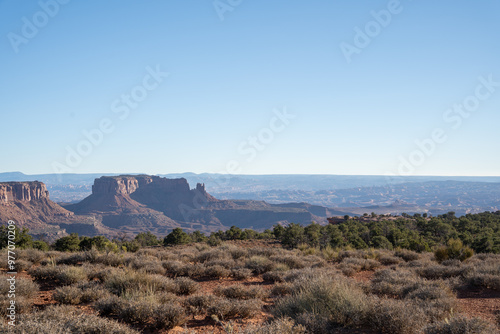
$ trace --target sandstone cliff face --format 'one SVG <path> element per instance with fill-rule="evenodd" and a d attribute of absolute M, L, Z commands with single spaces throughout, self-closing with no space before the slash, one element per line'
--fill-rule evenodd
<path fill-rule="evenodd" d="M 33 231 L 57 230 L 59 223 L 69 221 L 73 218 L 73 213 L 63 208 L 49 199 L 49 194 L 44 183 L 36 181 L 31 182 L 4 182 L 0 183 L 0 222 L 5 222 L 9 220 L 14 220 L 19 227 L 26 227 Z"/>
<path fill-rule="evenodd" d="M 106 177 L 102 177 L 95 180 L 92 189 L 92 194 L 99 195 L 104 194 L 129 195 L 133 193 L 141 187 L 148 185 L 152 188 L 153 187 L 165 192 L 178 192 L 189 191 L 189 185 L 186 179 L 167 179 L 156 176 L 138 175 L 140 176 L 128 176 Z"/>
<path fill-rule="evenodd" d="M 16 201 L 20 201 L 27 202 L 34 201 L 42 199 L 49 199 L 49 194 L 46 187 L 42 182 L 35 181 L 33 182 L 6 182 L 0 183 L 0 203 L 8 203 Z"/>

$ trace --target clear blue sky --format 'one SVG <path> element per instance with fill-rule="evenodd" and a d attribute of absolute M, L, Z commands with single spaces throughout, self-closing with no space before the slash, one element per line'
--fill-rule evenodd
<path fill-rule="evenodd" d="M 481 77 L 500 82 L 500 2 L 495 0 L 475 2 L 462 0 L 430 1 L 347 1 L 224 0 L 219 2 L 219 14 L 211 0 L 197 1 L 176 0 L 154 1 L 107 0 L 65 1 L 56 8 L 53 0 L 32 1 L 0 0 L 0 110 L 3 139 L 1 149 L 0 172 L 19 171 L 30 174 L 62 171 L 79 173 L 94 172 L 140 172 L 149 173 L 192 172 L 234 172 L 246 174 L 384 174 L 410 170 L 413 175 L 500 175 L 500 86 L 478 88 L 483 100 L 473 99 Z M 434 129 L 441 129 L 446 141 L 432 144 L 426 154 L 416 145 L 415 140 L 431 140 Z M 466 118 L 448 109 L 467 100 L 472 104 L 480 102 Z M 108 131 L 90 143 L 82 132 L 98 128 L 103 120 Z M 356 44 L 356 27 L 372 35 L 369 45 Z M 143 100 L 130 109 L 121 98 L 133 91 Z M 159 84 L 147 75 L 158 67 L 169 74 Z M 295 115 L 284 122 L 276 118 L 276 110 Z M 370 13 L 393 10 L 389 17 L 381 15 L 382 25 Z M 347 44 L 358 49 L 348 61 L 344 54 Z M 72 149 L 81 157 L 66 161 Z M 151 90 L 145 90 L 143 80 Z"/>

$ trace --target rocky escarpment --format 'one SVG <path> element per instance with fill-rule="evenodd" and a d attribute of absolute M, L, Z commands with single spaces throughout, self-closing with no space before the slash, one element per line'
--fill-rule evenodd
<path fill-rule="evenodd" d="M 0 221 L 4 222 L 10 220 L 14 220 L 19 227 L 26 227 L 32 230 L 39 230 L 45 228 L 47 224 L 53 224 L 70 219 L 73 213 L 63 208 L 49 199 L 49 194 L 45 184 L 37 181 L 31 182 L 4 182 L 0 183 Z"/>
<path fill-rule="evenodd" d="M 49 194 L 45 185 L 42 182 L 35 181 L 31 182 L 4 182 L 0 183 L 0 203 L 6 203 L 18 201 L 28 202 L 43 199 L 49 199 Z"/>
<path fill-rule="evenodd" d="M 64 206 L 78 215 L 86 215 L 98 217 L 106 227 L 124 232 L 136 233 L 145 231 L 149 231 L 157 234 L 166 234 L 176 227 L 181 227 L 189 231 L 198 230 L 209 232 L 228 228 L 233 225 L 261 229 L 269 228 L 278 223 L 296 222 L 301 223 L 309 223 L 314 220 L 319 222 L 321 218 L 315 216 L 307 210 L 302 208 L 282 207 L 259 201 L 244 201 L 218 200 L 207 192 L 204 184 L 198 183 L 195 188 L 191 190 L 186 178 L 170 179 L 156 176 L 142 175 L 124 175 L 120 176 L 106 176 L 95 179 L 92 189 L 92 194 L 77 204 L 68 205 Z"/>

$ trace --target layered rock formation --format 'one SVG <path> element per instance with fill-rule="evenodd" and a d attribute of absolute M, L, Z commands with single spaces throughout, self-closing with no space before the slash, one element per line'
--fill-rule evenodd
<path fill-rule="evenodd" d="M 58 221 L 64 221 L 71 217 L 73 213 L 63 208 L 49 199 L 49 194 L 45 185 L 42 182 L 35 181 L 31 182 L 4 182 L 0 183 L 0 220 L 3 222 L 10 220 L 15 220 L 18 226 L 32 229 L 43 229 L 48 224 Z"/>
<path fill-rule="evenodd" d="M 104 177 L 96 179 L 92 188 L 92 194 L 79 203 L 65 206 L 69 210 L 79 215 L 90 215 L 98 217 L 106 227 L 122 231 L 134 233 L 145 231 L 150 231 L 157 234 L 166 234 L 174 228 L 181 227 L 189 231 L 198 230 L 209 232 L 228 228 L 233 225 L 245 228 L 266 229 L 278 223 L 296 222 L 301 223 L 309 223 L 313 220 L 321 221 L 321 217 L 315 216 L 305 209 L 301 208 L 282 207 L 259 201 L 241 201 L 219 200 L 207 193 L 204 184 L 197 184 L 195 189 L 191 189 L 186 179 L 169 179 L 156 176 L 142 175 L 135 176 L 127 175 Z"/>
<path fill-rule="evenodd" d="M 0 202 L 7 203 L 11 202 L 20 201 L 28 202 L 34 200 L 39 200 L 43 198 L 49 199 L 49 194 L 45 185 L 42 182 L 34 181 L 32 182 L 4 182 L 0 183 Z"/>

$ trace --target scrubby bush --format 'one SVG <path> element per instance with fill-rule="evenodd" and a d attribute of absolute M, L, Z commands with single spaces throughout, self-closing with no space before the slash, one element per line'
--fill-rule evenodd
<path fill-rule="evenodd" d="M 263 280 L 267 282 L 274 282 L 272 283 L 279 282 L 283 282 L 284 280 L 285 273 L 281 271 L 270 271 L 263 274 Z"/>
<path fill-rule="evenodd" d="M 260 325 L 252 325 L 246 328 L 241 334 L 306 334 L 306 328 L 300 324 L 296 324 L 292 319 L 288 318 L 279 318 L 272 321 L 272 322 Z"/>
<path fill-rule="evenodd" d="M 110 295 L 110 296 L 100 299 L 94 304 L 94 308 L 97 310 L 100 315 L 105 316 L 114 315 L 118 315 L 121 310 L 126 307 L 126 301 L 119 297 L 115 295 Z"/>
<path fill-rule="evenodd" d="M 214 279 L 229 277 L 231 273 L 231 271 L 219 265 L 213 265 L 215 266 L 210 266 L 205 268 L 204 272 L 204 276 Z"/>
<path fill-rule="evenodd" d="M 193 295 L 185 299 L 184 304 L 191 314 L 195 315 L 202 314 L 206 313 L 207 309 L 215 305 L 219 300 L 219 298 L 213 295 Z"/>
<path fill-rule="evenodd" d="M 44 334 L 63 333 L 76 333 L 107 334 L 111 333 L 116 334 L 137 334 L 140 333 L 128 327 L 113 320 L 103 318 L 93 315 L 86 314 L 71 307 L 67 306 L 48 306 L 45 310 L 28 314 L 20 319 L 15 326 L 10 326 L 3 322 L 0 322 L 0 332 L 5 333 L 21 334 L 30 333 Z"/>
<path fill-rule="evenodd" d="M 126 270 L 124 271 L 118 271 L 111 274 L 107 277 L 104 283 L 105 287 L 111 292 L 117 295 L 121 295 L 125 293 L 136 291 L 158 292 L 156 291 L 177 292 L 177 286 L 173 279 L 159 275 L 155 275 L 135 272 L 136 271 Z"/>
<path fill-rule="evenodd" d="M 495 329 L 492 325 L 485 321 L 481 319 L 475 318 L 470 319 L 462 317 L 457 317 L 450 320 L 430 325 L 424 329 L 425 334 L 487 334 L 494 333 Z"/>
<path fill-rule="evenodd" d="M 240 299 L 261 299 L 266 298 L 267 294 L 264 289 L 258 286 L 247 287 L 240 284 L 230 286 L 226 287 L 220 287 L 216 288 L 214 292 L 216 295 L 223 296 L 227 298 Z"/>
<path fill-rule="evenodd" d="M 181 295 L 189 295 L 194 293 L 199 290 L 199 283 L 196 282 L 189 278 L 185 277 L 180 277 L 175 279 L 175 284 L 177 285 L 176 292 Z"/>
<path fill-rule="evenodd" d="M 68 266 L 61 268 L 62 269 L 60 273 L 56 276 L 56 279 L 62 284 L 69 285 L 87 280 L 87 274 L 84 269 L 84 268 L 81 267 Z"/>
<path fill-rule="evenodd" d="M 185 323 L 186 319 L 186 313 L 184 309 L 180 305 L 174 304 L 163 304 L 155 308 L 153 318 L 154 326 L 159 329 L 171 329 L 176 326 L 181 326 Z"/>
<path fill-rule="evenodd" d="M 252 276 L 253 272 L 251 269 L 245 268 L 233 268 L 231 271 L 231 276 L 238 280 L 242 280 L 250 278 Z"/>
<path fill-rule="evenodd" d="M 466 246 L 464 246 L 461 240 L 450 239 L 447 243 L 447 246 L 439 248 L 434 253 L 437 261 L 440 262 L 450 259 L 457 259 L 463 261 L 469 258 L 473 255 L 473 250 Z"/>
<path fill-rule="evenodd" d="M 277 317 L 287 316 L 295 319 L 306 313 L 310 319 L 304 324 L 311 329 L 317 327 L 315 323 L 327 324 L 331 326 L 341 325 L 342 326 L 355 326 L 362 323 L 369 307 L 368 298 L 361 289 L 352 283 L 344 279 L 334 279 L 325 275 L 321 275 L 307 282 L 303 281 L 298 281 L 292 289 L 292 294 L 277 301 L 273 312 Z"/>
<path fill-rule="evenodd" d="M 391 299 L 375 299 L 367 315 L 367 322 L 371 327 L 375 328 L 382 333 L 391 334 L 395 333 L 402 334 L 415 334 L 420 333 L 420 329 L 427 323 L 428 319 L 423 309 L 418 307 L 409 301 L 403 301 Z"/>
<path fill-rule="evenodd" d="M 256 274 L 260 274 L 273 270 L 274 265 L 272 261 L 268 258 L 263 256 L 256 255 L 249 258 L 245 263 L 245 267 L 252 270 Z"/>
<path fill-rule="evenodd" d="M 58 303 L 65 304 L 75 305 L 80 304 L 82 295 L 83 295 L 83 291 L 75 286 L 64 286 L 62 287 L 56 288 L 55 293 L 54 291 L 53 297 Z"/>
<path fill-rule="evenodd" d="M 16 296 L 21 296 L 25 298 L 32 298 L 36 296 L 39 290 L 38 284 L 27 278 L 21 277 L 17 277 L 15 281 L 15 288 Z M 7 297 L 11 286 L 11 281 L 8 281 L 9 276 L 1 274 L 0 277 L 0 296 Z"/>

